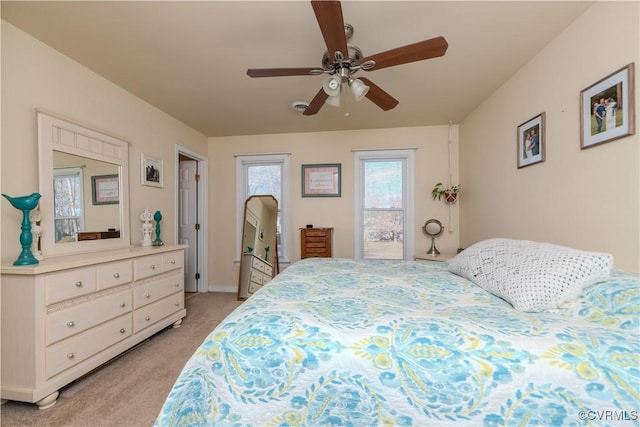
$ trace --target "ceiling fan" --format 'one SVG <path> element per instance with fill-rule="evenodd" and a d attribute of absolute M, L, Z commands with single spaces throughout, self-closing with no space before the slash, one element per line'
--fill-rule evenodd
<path fill-rule="evenodd" d="M 321 88 L 304 111 L 303 115 L 316 115 L 325 102 L 334 106 L 340 106 L 340 94 L 343 84 L 348 85 L 358 101 L 366 97 L 383 110 L 387 111 L 397 106 L 399 101 L 369 80 L 363 77 L 356 79 L 352 75 L 359 70 L 370 71 L 442 56 L 446 53 L 448 44 L 442 36 L 400 47 L 369 56 L 363 57 L 362 51 L 356 46 L 347 43 L 353 33 L 353 26 L 344 23 L 340 1 L 315 0 L 311 3 L 327 48 L 322 60 L 322 67 L 276 68 L 248 69 L 247 74 L 251 78 L 266 77 L 312 75 L 328 74 Z"/>

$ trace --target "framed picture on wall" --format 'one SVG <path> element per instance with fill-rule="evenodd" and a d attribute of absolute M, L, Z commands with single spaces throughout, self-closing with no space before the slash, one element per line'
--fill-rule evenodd
<path fill-rule="evenodd" d="M 308 165 L 302 165 L 302 197 L 341 197 L 341 164 L 310 164 Z"/>
<path fill-rule="evenodd" d="M 634 62 L 605 77 L 582 91 L 580 95 L 581 115 L 581 149 L 587 148 L 627 136 L 635 133 Z"/>
<path fill-rule="evenodd" d="M 143 152 L 141 155 L 141 184 L 149 186 L 163 188 L 163 161 L 159 159 L 146 155 Z"/>
<path fill-rule="evenodd" d="M 92 188 L 92 201 L 93 205 L 118 204 L 119 202 L 119 178 L 118 174 L 111 174 L 109 175 L 91 176 Z"/>
<path fill-rule="evenodd" d="M 546 144 L 545 133 L 545 113 L 543 112 L 517 127 L 517 167 L 520 168 L 545 161 L 545 148 Z"/>

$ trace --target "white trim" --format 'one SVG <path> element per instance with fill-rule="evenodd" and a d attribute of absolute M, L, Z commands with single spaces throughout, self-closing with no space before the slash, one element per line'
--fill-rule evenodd
<path fill-rule="evenodd" d="M 415 245 L 414 238 L 414 228 L 415 220 L 414 203 L 415 197 L 414 182 L 415 178 L 414 163 L 414 149 L 384 149 L 367 151 L 362 150 L 354 151 L 354 211 L 355 215 L 354 220 L 354 247 L 355 251 L 354 258 L 359 259 L 362 255 L 362 238 L 363 228 L 360 219 L 360 214 L 364 206 L 363 196 L 362 191 L 364 187 L 362 168 L 362 162 L 368 160 L 399 159 L 404 160 L 406 167 L 404 171 L 403 184 L 403 198 L 405 210 L 405 221 L 403 253 L 404 260 L 412 259 Z"/>
<path fill-rule="evenodd" d="M 271 153 L 260 153 L 240 154 L 235 154 L 232 156 L 236 158 L 241 157 L 252 157 L 269 156 L 280 155 L 291 156 L 292 153 L 288 152 L 273 152 Z"/>
<path fill-rule="evenodd" d="M 198 173 L 200 176 L 200 180 L 198 184 L 198 215 L 200 227 L 198 239 L 198 262 L 200 277 L 197 288 L 197 292 L 208 292 L 210 289 L 209 283 L 208 254 L 208 226 L 209 218 L 207 214 L 208 208 L 208 158 L 189 149 L 175 143 L 174 156 L 175 163 L 174 168 L 175 183 L 174 188 L 174 232 L 176 243 L 178 243 L 179 211 L 178 213 L 179 187 L 179 155 L 182 154 L 192 158 L 198 162 Z"/>
<path fill-rule="evenodd" d="M 414 150 L 418 150 L 418 147 L 394 147 L 392 148 L 383 148 L 361 149 L 352 149 L 351 151 L 355 153 L 363 152 L 367 152 L 388 151 L 393 151 Z"/>

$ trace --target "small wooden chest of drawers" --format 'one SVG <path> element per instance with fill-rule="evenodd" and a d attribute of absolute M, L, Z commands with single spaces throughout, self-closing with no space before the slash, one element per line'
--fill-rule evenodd
<path fill-rule="evenodd" d="M 332 236 L 333 228 L 301 228 L 301 259 L 313 257 L 332 257 Z"/>

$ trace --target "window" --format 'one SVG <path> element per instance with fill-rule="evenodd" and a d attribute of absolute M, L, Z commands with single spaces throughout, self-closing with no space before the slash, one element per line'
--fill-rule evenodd
<path fill-rule="evenodd" d="M 355 237 L 356 258 L 377 259 L 409 259 L 413 251 L 413 150 L 358 151 L 355 156 L 355 210 L 356 214 Z"/>
<path fill-rule="evenodd" d="M 252 195 L 273 195 L 278 202 L 277 235 L 279 259 L 283 262 L 288 262 L 289 258 L 288 235 L 288 199 L 289 177 L 289 154 L 274 154 L 270 155 L 236 155 L 237 183 L 237 248 L 236 252 L 239 257 L 242 233 L 242 222 L 245 200 Z"/>
<path fill-rule="evenodd" d="M 82 168 L 77 167 L 75 168 L 58 168 L 54 170 L 53 182 L 54 188 L 54 213 L 55 241 L 76 241 L 77 233 L 84 230 L 83 187 L 83 173 Z"/>

